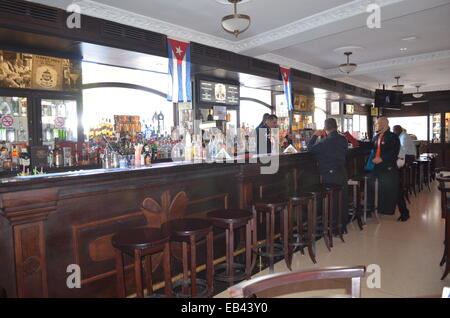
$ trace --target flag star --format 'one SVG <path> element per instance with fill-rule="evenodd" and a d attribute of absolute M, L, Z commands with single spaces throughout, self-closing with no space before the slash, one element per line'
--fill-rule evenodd
<path fill-rule="evenodd" d="M 181 55 L 183 53 L 183 49 L 182 51 L 181 47 L 177 47 L 176 49 L 176 53 L 177 55 Z"/>

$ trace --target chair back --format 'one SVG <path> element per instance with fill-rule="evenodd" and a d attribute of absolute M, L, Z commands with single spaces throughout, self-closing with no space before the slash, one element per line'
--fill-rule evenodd
<path fill-rule="evenodd" d="M 354 267 L 330 267 L 305 271 L 301 271 L 272 274 L 252 279 L 253 280 L 246 281 L 229 288 L 229 296 L 232 298 L 248 298 L 253 296 L 256 294 L 272 288 L 285 286 L 297 283 L 333 279 L 351 279 L 352 285 L 350 298 L 361 298 L 361 278 L 364 277 L 366 269 L 365 266 L 356 266 Z"/>
<path fill-rule="evenodd" d="M 440 175 L 436 175 L 436 179 L 439 183 L 438 188 L 441 192 L 441 204 L 442 218 L 446 218 L 447 212 L 447 207 L 449 207 L 448 203 L 448 198 L 447 193 L 450 193 L 450 188 L 446 187 L 446 183 L 450 183 L 450 176 L 448 177 L 444 177 Z"/>

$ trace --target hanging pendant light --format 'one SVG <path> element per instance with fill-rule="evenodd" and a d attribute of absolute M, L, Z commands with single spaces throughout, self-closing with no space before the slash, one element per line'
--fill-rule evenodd
<path fill-rule="evenodd" d="M 350 64 L 349 58 L 350 60 L 350 55 L 352 55 L 352 52 L 346 52 L 344 53 L 347 57 L 347 62 L 346 64 L 342 64 L 339 66 L 339 70 L 344 73 L 349 74 L 355 71 L 357 67 L 357 64 L 351 63 Z"/>
<path fill-rule="evenodd" d="M 404 87 L 404 85 L 399 84 L 399 81 L 401 77 L 399 76 L 395 77 L 396 81 L 397 79 L 397 84 L 392 86 L 394 87 L 393 88 L 399 91 L 402 91 Z"/>
<path fill-rule="evenodd" d="M 417 99 L 418 99 L 424 96 L 424 94 L 419 92 L 419 90 L 421 86 L 419 85 L 416 86 L 417 90 L 417 93 L 414 93 L 412 96 Z"/>
<path fill-rule="evenodd" d="M 239 34 L 244 32 L 250 27 L 251 21 L 250 16 L 242 14 L 237 14 L 237 4 L 243 0 L 227 0 L 234 5 L 234 14 L 226 16 L 222 18 L 222 26 L 225 31 L 229 33 L 234 34 L 237 38 Z"/>

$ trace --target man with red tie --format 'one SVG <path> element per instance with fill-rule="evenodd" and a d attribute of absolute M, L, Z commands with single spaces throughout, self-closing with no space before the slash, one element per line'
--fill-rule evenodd
<path fill-rule="evenodd" d="M 372 162 L 376 165 L 372 174 L 379 180 L 379 212 L 382 214 L 393 215 L 395 212 L 400 182 L 397 164 L 398 155 L 400 150 L 400 142 L 399 137 L 390 131 L 388 118 L 381 117 L 376 121 L 375 128 L 377 134 L 373 140 L 372 147 L 375 151 L 375 156 Z"/>

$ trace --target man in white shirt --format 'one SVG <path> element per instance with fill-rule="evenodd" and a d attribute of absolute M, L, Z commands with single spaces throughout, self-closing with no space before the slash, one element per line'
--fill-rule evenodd
<path fill-rule="evenodd" d="M 414 144 L 411 138 L 401 126 L 397 125 L 393 127 L 393 133 L 399 136 L 400 142 L 400 151 L 398 156 L 397 165 L 400 168 L 402 168 L 406 163 L 410 163 L 414 161 L 416 152 Z M 398 220 L 399 221 L 406 222 L 410 217 L 409 211 L 406 206 L 405 198 L 405 194 L 403 190 L 403 186 L 401 183 L 400 187 L 400 191 L 398 192 L 397 205 L 399 209 L 401 215 Z M 404 173 L 403 169 L 400 169 L 400 172 Z M 401 180 L 404 178 L 400 178 Z"/>
<path fill-rule="evenodd" d="M 416 157 L 416 148 L 412 139 L 407 133 L 405 129 L 398 125 L 396 125 L 393 129 L 394 133 L 399 136 L 401 146 L 398 158 L 397 164 L 399 168 L 404 167 L 405 163 L 409 163 L 413 162 Z"/>

